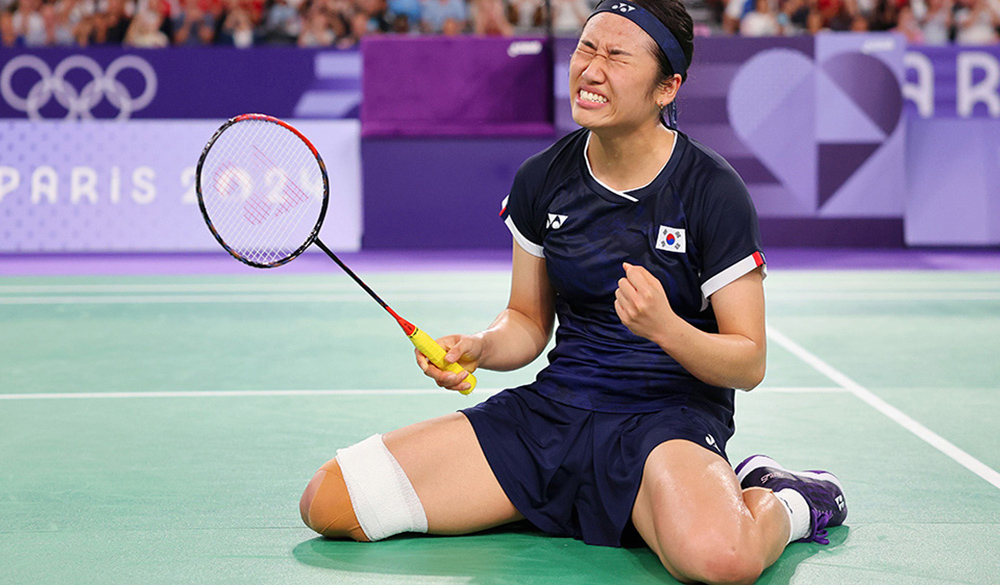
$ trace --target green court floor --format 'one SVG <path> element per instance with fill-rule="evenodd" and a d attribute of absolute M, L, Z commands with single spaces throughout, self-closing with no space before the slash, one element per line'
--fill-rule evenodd
<path fill-rule="evenodd" d="M 370 435 L 470 405 L 502 388 L 531 380 L 540 363 L 514 373 L 480 372 L 480 388 L 468 398 L 435 389 L 416 370 L 409 345 L 396 324 L 333 266 L 327 275 L 246 272 L 246 276 L 0 278 L 0 583 L 7 584 L 505 584 L 674 583 L 648 550 L 592 547 L 518 526 L 467 537 L 400 537 L 374 545 L 318 539 L 298 519 L 297 500 L 311 474 L 337 449 Z M 791 467 L 831 469 L 845 484 L 850 513 L 846 526 L 831 530 L 831 546 L 793 544 L 759 582 L 763 584 L 1000 583 L 1000 330 L 1000 274 L 980 272 L 772 271 L 766 282 L 770 333 L 768 374 L 762 388 L 738 397 L 737 433 L 728 450 L 733 462 L 762 451 Z M 487 325 L 507 299 L 507 276 L 499 272 L 444 272 L 369 273 L 365 277 L 395 309 L 433 335 L 472 331 Z"/>

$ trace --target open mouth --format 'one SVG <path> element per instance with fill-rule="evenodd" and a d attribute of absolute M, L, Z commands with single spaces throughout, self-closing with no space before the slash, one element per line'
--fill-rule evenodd
<path fill-rule="evenodd" d="M 579 92 L 579 96 L 581 100 L 592 103 L 599 104 L 607 103 L 608 99 L 604 96 L 581 89 Z"/>

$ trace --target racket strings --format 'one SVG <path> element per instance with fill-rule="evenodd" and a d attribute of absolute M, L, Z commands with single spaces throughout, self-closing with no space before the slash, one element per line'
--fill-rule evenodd
<path fill-rule="evenodd" d="M 323 202 L 323 182 L 322 171 L 311 149 L 293 132 L 278 124 L 262 120 L 244 120 L 229 127 L 217 138 L 205 160 L 203 174 L 208 179 L 203 191 L 206 211 L 217 234 L 235 254 L 253 263 L 264 265 L 276 265 L 285 261 L 310 240 L 322 212 Z"/>
<path fill-rule="evenodd" d="M 248 133 L 243 126 L 257 122 L 244 122 L 229 127 L 216 141 L 205 162 L 208 168 L 217 168 L 214 173 L 208 175 L 214 178 L 205 195 L 206 207 L 220 237 L 236 252 L 248 259 L 255 260 L 261 256 L 247 242 L 246 228 L 237 221 L 243 214 L 243 206 L 252 196 L 252 179 L 245 167 L 245 155 L 240 148 L 241 142 Z"/>
<path fill-rule="evenodd" d="M 235 242 L 240 242 L 241 251 L 248 259 L 263 264 L 271 264 L 288 255 L 307 238 L 309 234 L 296 234 L 296 228 L 301 224 L 293 218 L 287 218 L 283 221 L 268 221 L 273 212 L 271 203 L 265 197 L 275 198 L 272 193 L 265 194 L 264 190 L 277 180 L 282 180 L 285 189 L 290 181 L 282 168 L 291 157 L 295 146 L 304 147 L 296 137 L 279 126 L 266 122 L 254 121 L 232 129 L 241 131 L 242 136 L 235 136 L 227 145 L 238 146 L 251 142 L 251 149 L 241 148 L 239 157 L 262 188 L 252 189 L 241 205 L 231 205 L 226 219 L 231 222 L 241 217 L 243 222 L 235 221 L 234 226 L 241 230 L 234 233 Z M 290 249 L 288 243 L 296 235 L 298 240 Z M 267 156 L 264 150 L 271 151 L 273 158 Z M 267 230 L 263 227 L 267 221 Z"/>
<path fill-rule="evenodd" d="M 300 234 L 298 229 L 289 229 L 274 250 L 280 252 L 281 257 L 286 256 L 303 244 L 310 235 L 316 218 L 307 215 L 309 197 L 306 193 L 285 171 L 290 166 L 272 162 L 260 151 L 261 158 L 272 164 L 274 169 L 278 169 L 283 182 L 280 201 L 276 203 L 273 212 L 276 217 L 281 217 L 290 226 L 303 226 L 309 229 L 308 233 Z M 272 261 L 280 259 L 279 257 L 271 257 Z M 292 152 L 287 153 L 289 158 L 293 156 Z"/>
<path fill-rule="evenodd" d="M 249 233 L 246 245 L 247 253 L 251 255 L 255 261 L 266 264 L 270 264 L 291 253 L 301 241 L 297 242 L 292 248 L 288 250 L 288 242 L 296 234 L 293 228 L 299 224 L 288 219 L 284 224 L 288 229 L 284 239 L 277 229 L 273 234 L 264 229 L 254 229 L 255 235 Z M 255 190 L 247 199 L 238 212 L 250 226 L 260 226 L 269 219 L 273 211 L 270 203 L 259 190 Z M 267 174 L 274 169 L 280 169 L 279 164 L 269 160 L 257 145 L 252 145 L 252 155 L 250 162 L 259 173 L 263 173 L 265 177 L 277 175 Z M 277 221 L 270 227 L 278 227 Z"/>

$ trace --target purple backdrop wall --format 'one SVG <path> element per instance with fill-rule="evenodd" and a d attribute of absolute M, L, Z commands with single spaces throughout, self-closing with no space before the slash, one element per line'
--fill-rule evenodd
<path fill-rule="evenodd" d="M 193 191 L 194 168 L 202 148 L 224 119 L 240 113 L 262 111 L 294 122 L 316 144 L 335 180 L 323 239 L 337 250 L 358 250 L 362 238 L 360 126 L 356 119 L 361 99 L 361 55 L 356 51 L 290 49 L 184 49 L 133 51 L 100 47 L 88 49 L 3 50 L 0 54 L 0 120 L 0 154 L 0 252 L 107 251 L 195 251 L 219 249 L 201 221 Z"/>
<path fill-rule="evenodd" d="M 282 118 L 333 118 L 356 117 L 361 99 L 360 75 L 361 59 L 359 52 L 284 48 L 244 50 L 232 48 L 173 48 L 169 50 L 124 50 L 111 48 L 39 49 L 28 52 L 5 50 L 0 53 L 0 118 L 61 119 L 121 118 L 160 119 L 225 119 L 241 113 L 260 111 Z"/>
<path fill-rule="evenodd" d="M 421 37 L 368 37 L 362 44 L 364 75 L 364 99 L 361 111 L 363 136 L 485 136 L 552 135 L 552 106 L 551 50 L 547 40 L 538 38 Z"/>
<path fill-rule="evenodd" d="M 935 47 L 915 46 L 908 49 L 905 59 L 906 74 L 902 90 L 908 100 L 907 111 L 912 117 L 957 119 L 972 118 L 1000 118 L 1000 45 L 980 47 Z"/>
<path fill-rule="evenodd" d="M 365 229 L 362 245 L 364 249 L 413 249 L 507 248 L 511 246 L 510 234 L 499 218 L 500 204 L 508 192 L 514 173 L 525 159 L 551 144 L 551 138 L 365 138 L 362 142 L 362 158 L 365 162 L 363 178 L 365 186 Z"/>
<path fill-rule="evenodd" d="M 809 37 L 760 39 L 698 39 L 691 75 L 680 96 L 681 129 L 726 157 L 745 179 L 760 213 L 766 245 L 818 246 L 993 245 L 1000 243 L 1000 209 L 997 182 L 986 179 L 1000 175 L 1000 137 L 995 124 L 965 125 L 957 121 L 967 117 L 1000 120 L 1000 48 L 907 47 L 901 36 L 887 34 L 832 34 Z M 417 138 L 395 145 L 383 140 L 364 142 L 366 209 L 365 247 L 508 246 L 509 238 L 496 221 L 478 222 L 492 216 L 495 193 L 506 193 L 512 174 L 493 173 L 494 169 L 516 169 L 526 156 L 551 141 L 505 141 Z M 576 41 L 562 38 L 555 44 L 554 119 L 557 135 L 575 129 L 569 111 L 568 62 Z M 419 236 L 386 235 L 386 218 L 420 219 Z M 399 199 L 396 193 L 411 193 L 409 186 L 419 186 L 420 202 Z M 445 221 L 458 209 L 473 220 L 456 224 Z M 470 154 L 485 148 L 486 158 Z"/>
<path fill-rule="evenodd" d="M 915 47 L 906 54 L 907 72 L 903 90 L 908 99 L 909 133 L 907 144 L 907 199 L 905 207 L 905 238 L 908 245 L 1000 246 L 1000 96 L 1000 46 L 970 48 L 946 47 Z"/>
<path fill-rule="evenodd" d="M 87 215 L 112 238 L 113 217 L 121 216 L 136 184 L 142 201 L 147 178 L 130 174 L 139 167 L 154 169 L 158 203 L 183 199 L 185 163 L 165 162 L 174 157 L 194 162 L 204 138 L 187 145 L 190 134 L 166 119 L 201 118 L 208 129 L 235 113 L 258 110 L 287 118 L 367 118 L 371 135 L 353 148 L 363 154 L 365 248 L 508 247 L 510 239 L 495 215 L 520 162 L 574 127 L 568 109 L 567 67 L 575 40 L 560 40 L 553 47 L 531 40 L 421 39 L 411 67 L 401 67 L 399 39 L 374 44 L 370 57 L 390 72 L 369 78 L 369 101 L 361 112 L 361 53 L 299 49 L 126 51 L 109 49 L 17 51 L 0 52 L 0 119 L 67 118 L 85 123 L 45 122 L 44 132 L 12 125 L 0 126 L 0 225 L 10 235 L 46 214 Z M 695 62 L 680 97 L 681 129 L 724 155 L 745 178 L 760 212 L 765 244 L 900 246 L 907 242 L 920 245 L 1000 243 L 1000 209 L 995 205 L 999 142 L 995 121 L 1000 119 L 1000 48 L 906 48 L 899 36 L 838 34 L 776 39 L 697 39 Z M 466 57 L 461 66 L 439 67 L 433 47 Z M 89 118 L 156 119 L 127 125 L 94 126 Z M 538 78 L 552 50 L 555 79 Z M 975 210 L 976 229 L 956 209 Z M 177 249 L 188 249 L 190 240 L 178 235 Z M 421 81 L 419 64 L 436 74 Z M 58 249 L 74 249 L 74 235 Z M 137 249 L 126 242 L 108 249 Z M 103 154 L 89 145 L 105 144 Z"/>
<path fill-rule="evenodd" d="M 907 154 L 911 163 L 908 167 L 909 200 L 906 211 L 906 241 L 913 245 L 1000 245 L 1000 133 L 1000 120 L 982 120 L 928 119 L 913 121 L 910 129 L 912 136 Z"/>
<path fill-rule="evenodd" d="M 698 39 L 690 77 L 679 100 L 681 129 L 725 156 L 745 179 L 761 215 L 765 243 L 775 245 L 903 246 L 904 141 L 906 125 L 901 123 L 902 102 L 898 81 L 903 77 L 903 38 L 883 34 L 757 39 Z M 555 46 L 555 124 L 558 131 L 547 140 L 487 141 L 423 137 L 400 143 L 364 138 L 363 151 L 366 204 L 365 248 L 409 247 L 509 246 L 509 237 L 495 218 L 484 224 L 478 220 L 495 215 L 494 204 L 506 194 L 515 169 L 527 157 L 575 127 L 569 113 L 568 62 L 576 41 L 562 38 Z M 388 216 L 402 221 L 420 217 L 418 233 L 385 233 Z M 449 71 L 436 71 L 435 82 L 442 87 L 471 83 L 456 71 L 451 82 L 441 80 Z M 495 79 L 484 76 L 471 84 L 489 90 Z M 469 214 L 469 221 L 451 222 L 456 214 Z M 419 205 L 409 198 L 419 185 Z"/>

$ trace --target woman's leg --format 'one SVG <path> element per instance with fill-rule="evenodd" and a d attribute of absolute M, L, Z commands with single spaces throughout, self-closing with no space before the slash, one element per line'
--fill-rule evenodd
<path fill-rule="evenodd" d="M 430 534 L 460 534 L 478 531 L 523 519 L 505 494 L 487 461 L 471 424 L 463 413 L 453 413 L 438 418 L 408 426 L 385 435 L 385 443 L 407 474 L 426 511 Z"/>
<path fill-rule="evenodd" d="M 780 556 L 788 541 L 790 527 L 787 513 L 769 490 L 754 488 L 742 491 L 733 470 L 724 459 L 696 444 L 682 440 L 674 440 L 658 445 L 647 458 L 640 487 L 632 513 L 632 520 L 640 534 L 672 575 L 683 582 L 728 583 L 751 583 Z"/>
<path fill-rule="evenodd" d="M 453 413 L 442 417 L 408 426 L 384 435 L 382 440 L 405 474 L 417 495 L 426 515 L 428 532 L 438 534 L 462 534 L 481 530 L 521 519 L 520 515 L 503 492 L 487 462 L 471 424 L 462 413 Z M 320 469 L 307 487 L 300 502 L 300 511 L 307 526 L 328 537 L 350 537 L 359 540 L 367 540 L 357 521 L 338 463 L 334 458 Z"/>

